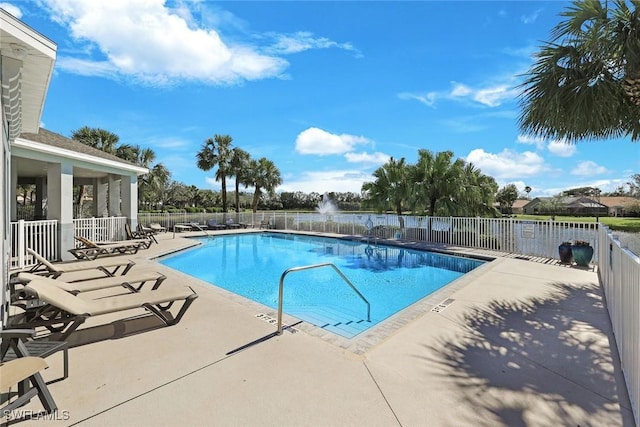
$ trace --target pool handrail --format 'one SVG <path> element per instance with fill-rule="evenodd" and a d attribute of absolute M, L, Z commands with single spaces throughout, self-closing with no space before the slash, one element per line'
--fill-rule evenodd
<path fill-rule="evenodd" d="M 282 273 L 279 283 L 278 311 L 277 324 L 277 335 L 281 335 L 283 330 L 282 318 L 283 308 L 283 292 L 284 280 L 288 273 L 317 268 L 326 267 L 332 267 L 339 275 L 356 293 L 367 305 L 367 321 L 370 322 L 370 303 L 345 275 L 338 269 L 338 267 L 331 263 L 319 263 L 321 264 L 316 264 L 289 268 Z"/>

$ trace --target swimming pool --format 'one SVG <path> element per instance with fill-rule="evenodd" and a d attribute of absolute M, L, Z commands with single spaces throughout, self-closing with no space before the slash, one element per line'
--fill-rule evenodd
<path fill-rule="evenodd" d="M 367 318 L 367 305 L 332 268 L 320 268 L 293 272 L 287 275 L 284 284 L 283 309 L 285 313 L 350 339 L 483 264 L 481 260 L 391 246 L 377 245 L 324 237 L 264 232 L 202 238 L 202 245 L 161 259 L 162 264 L 277 310 L 279 281 L 283 272 L 289 268 L 331 262 L 345 275 L 370 303 L 370 322 Z"/>

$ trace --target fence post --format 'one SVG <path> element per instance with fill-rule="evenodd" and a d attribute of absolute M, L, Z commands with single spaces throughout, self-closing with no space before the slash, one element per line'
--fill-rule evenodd
<path fill-rule="evenodd" d="M 18 222 L 18 264 L 19 268 L 24 268 L 25 264 L 25 222 L 22 218 Z"/>

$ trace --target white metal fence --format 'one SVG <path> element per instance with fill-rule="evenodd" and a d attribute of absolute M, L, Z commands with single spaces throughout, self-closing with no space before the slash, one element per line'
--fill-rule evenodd
<path fill-rule="evenodd" d="M 82 218 L 73 220 L 75 235 L 97 242 L 116 241 L 125 239 L 125 225 L 127 222 L 127 217 L 101 217 L 97 218 Z"/>
<path fill-rule="evenodd" d="M 35 264 L 36 262 L 32 257 L 27 254 L 26 248 L 30 248 L 37 252 L 48 259 L 54 260 L 59 259 L 58 248 L 58 221 L 54 220 L 30 221 L 19 220 L 10 224 L 11 230 L 11 252 L 10 269 L 19 268 Z"/>
<path fill-rule="evenodd" d="M 36 260 L 27 253 L 25 249 L 30 248 L 49 260 L 60 260 L 59 245 L 59 222 L 55 220 L 27 221 L 20 220 L 10 224 L 11 244 L 11 252 L 10 269 L 19 269 L 36 264 Z M 73 220 L 75 234 L 98 242 L 114 240 L 124 240 L 126 217 L 108 217 L 106 218 L 90 218 Z"/>
<path fill-rule="evenodd" d="M 599 256 L 598 271 L 603 288 L 621 362 L 623 372 L 630 398 L 636 424 L 640 426 L 640 258 L 621 244 L 614 232 L 603 226 L 599 232 Z"/>
<path fill-rule="evenodd" d="M 495 250 L 538 257 L 557 258 L 559 245 L 563 242 L 581 240 L 589 242 L 594 248 L 594 257 L 593 262 L 597 262 L 598 247 L 597 224 L 593 223 L 562 222 L 556 221 L 530 221 L 511 219 L 411 216 L 386 215 L 351 213 L 338 213 L 331 215 L 315 213 L 267 212 L 250 213 L 252 212 L 215 214 L 195 213 L 140 213 L 138 219 L 141 224 L 159 223 L 169 229 L 175 224 L 194 222 L 203 225 L 210 219 L 221 223 L 230 218 L 258 227 L 261 222 L 269 220 L 270 228 L 285 230 L 324 232 L 348 235 L 370 235 L 377 238 L 393 238 Z"/>

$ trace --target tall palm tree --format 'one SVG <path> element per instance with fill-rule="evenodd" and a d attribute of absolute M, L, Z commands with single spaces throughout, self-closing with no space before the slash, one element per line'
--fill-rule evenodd
<path fill-rule="evenodd" d="M 247 170 L 245 186 L 254 186 L 254 192 L 252 204 L 252 209 L 254 213 L 257 212 L 258 203 L 263 192 L 263 190 L 272 196 L 275 192 L 275 190 L 282 182 L 281 174 L 279 170 L 272 161 L 264 157 L 263 157 L 258 160 L 250 159 Z"/>
<path fill-rule="evenodd" d="M 527 200 L 529 197 L 529 195 L 532 190 L 533 189 L 529 186 L 525 186 L 524 191 L 525 191 L 527 195 Z"/>
<path fill-rule="evenodd" d="M 520 99 L 522 110 L 519 120 L 520 127 L 526 133 L 547 138 L 564 139 L 573 142 L 578 140 L 621 137 L 630 135 L 633 141 L 637 141 L 640 135 L 640 17 L 635 0 L 629 6 L 625 0 L 602 1 L 596 0 L 576 0 L 561 16 L 566 17 L 551 31 L 551 41 L 544 44 L 537 54 L 537 60 L 525 76 Z"/>
<path fill-rule="evenodd" d="M 456 211 L 457 207 L 454 197 L 462 183 L 461 178 L 465 164 L 464 160 L 458 159 L 452 162 L 454 154 L 450 151 L 439 152 L 437 154 L 425 149 L 418 150 L 419 158 L 413 173 L 411 181 L 417 183 L 417 198 L 425 203 L 429 217 L 436 215 L 436 208 L 439 208 L 441 214 L 449 214 Z"/>
<path fill-rule="evenodd" d="M 221 135 L 215 134 L 213 138 L 208 138 L 204 143 L 200 151 L 196 154 L 197 166 L 202 170 L 207 171 L 216 166 L 218 167 L 215 177 L 216 181 L 221 181 L 222 208 L 223 212 L 227 212 L 227 203 L 226 178 L 230 169 L 229 165 L 231 157 L 231 147 L 232 137 L 228 135 Z"/>
<path fill-rule="evenodd" d="M 244 150 L 236 147 L 231 150 L 231 154 L 229 176 L 235 177 L 235 199 L 236 213 L 239 213 L 240 209 L 239 194 L 239 190 L 240 184 L 244 184 L 246 180 L 246 172 L 250 159 L 250 154 Z"/>
<path fill-rule="evenodd" d="M 408 169 L 404 157 L 396 161 L 392 156 L 389 161 L 374 171 L 375 182 L 367 182 L 363 184 L 362 191 L 366 193 L 368 199 L 380 212 L 391 208 L 397 213 L 400 224 L 400 228 L 404 228 L 404 219 L 402 215 L 404 204 L 411 198 L 409 192 L 409 182 Z"/>

